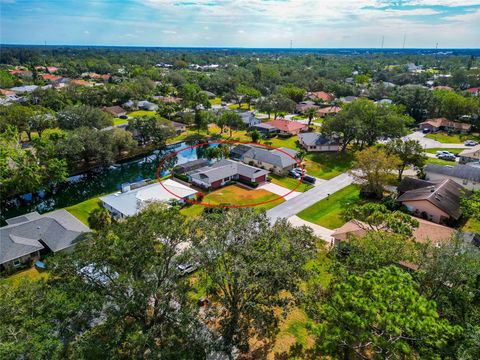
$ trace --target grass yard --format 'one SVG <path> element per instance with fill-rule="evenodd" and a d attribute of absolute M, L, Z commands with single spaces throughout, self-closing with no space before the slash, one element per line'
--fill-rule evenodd
<path fill-rule="evenodd" d="M 210 99 L 209 101 L 211 105 L 221 105 L 222 101 L 223 100 L 219 97 L 215 97 L 214 99 Z"/>
<path fill-rule="evenodd" d="M 46 279 L 48 276 L 48 272 L 44 271 L 43 272 L 39 272 L 35 267 L 31 267 L 31 268 L 21 271 L 5 278 L 0 280 L 1 282 L 5 282 L 7 284 L 11 286 L 16 286 L 22 282 L 22 280 L 26 279 L 31 280 L 35 280 Z"/>
<path fill-rule="evenodd" d="M 449 134 L 441 132 L 438 133 L 425 135 L 426 138 L 432 139 L 442 143 L 462 143 L 466 140 L 471 140 L 480 141 L 480 134 L 466 134 L 468 135 L 460 134 Z"/>
<path fill-rule="evenodd" d="M 235 185 L 230 185 L 214 191 L 208 194 L 206 194 L 202 202 L 214 205 L 224 204 L 233 205 L 242 205 L 258 203 L 271 200 L 279 197 L 277 195 L 262 189 L 254 190 L 247 189 L 241 186 Z M 185 215 L 191 217 L 200 215 L 204 209 L 204 205 L 192 205 L 180 210 Z M 254 207 L 257 209 L 262 209 L 267 210 L 276 206 L 285 201 L 284 199 L 277 199 L 279 200 L 264 204 Z"/>
<path fill-rule="evenodd" d="M 308 174 L 323 179 L 328 180 L 342 173 L 351 169 L 353 165 L 354 159 L 354 154 L 349 152 L 343 153 L 336 153 L 311 153 L 306 155 L 302 163 Z"/>
<path fill-rule="evenodd" d="M 100 201 L 98 197 L 93 198 L 72 206 L 66 208 L 67 212 L 68 211 L 86 225 L 88 226 L 88 218 L 92 211 L 96 209 L 96 208 L 100 208 Z"/>
<path fill-rule="evenodd" d="M 231 109 L 236 110 L 240 109 L 241 110 L 249 110 L 248 105 L 247 103 L 246 103 L 239 104 L 230 104 L 226 106 Z M 250 110 L 253 110 L 254 108 L 254 106 L 252 104 L 250 107 Z"/>
<path fill-rule="evenodd" d="M 457 162 L 451 161 L 441 160 L 443 159 L 432 158 L 428 157 L 426 161 L 426 164 L 442 165 L 447 166 L 454 166 L 458 164 Z"/>
<path fill-rule="evenodd" d="M 480 219 L 476 219 L 472 217 L 472 218 L 469 219 L 462 228 L 461 231 L 464 232 L 480 233 Z"/>
<path fill-rule="evenodd" d="M 342 212 L 346 206 L 359 202 L 360 198 L 360 190 L 358 186 L 354 185 L 350 185 L 330 195 L 329 199 L 324 199 L 318 202 L 297 214 L 301 218 L 305 220 L 330 229 L 335 229 L 343 225 L 345 222 L 342 217 Z"/>
<path fill-rule="evenodd" d="M 457 155 L 465 149 L 453 148 L 431 148 L 429 149 L 428 149 L 423 150 L 427 153 L 436 154 L 437 151 L 448 151 L 456 155 Z"/>
<path fill-rule="evenodd" d="M 263 143 L 267 143 L 267 144 L 271 143 L 270 147 L 271 146 L 278 148 L 279 147 L 284 147 L 296 150 L 300 149 L 297 145 L 298 136 L 292 136 L 288 138 L 282 138 L 276 137 L 269 139 L 262 140 Z"/>
<path fill-rule="evenodd" d="M 137 110 L 139 111 L 135 111 L 128 113 L 128 116 L 132 117 L 136 117 L 153 116 L 160 117 L 155 111 Z"/>
<path fill-rule="evenodd" d="M 299 182 L 299 181 L 300 180 L 289 177 L 281 177 L 270 172 L 269 177 L 270 178 L 272 183 L 279 185 L 291 190 L 295 189 Z M 295 191 L 302 192 L 304 192 L 312 188 L 313 186 L 302 182 Z"/>
<path fill-rule="evenodd" d="M 114 118 L 113 120 L 113 124 L 114 126 L 119 125 L 126 124 L 128 123 L 128 119 L 126 119 Z"/>

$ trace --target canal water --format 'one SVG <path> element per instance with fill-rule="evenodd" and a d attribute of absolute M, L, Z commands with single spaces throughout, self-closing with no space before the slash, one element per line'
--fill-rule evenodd
<path fill-rule="evenodd" d="M 168 175 L 168 170 L 175 165 L 198 159 L 207 146 L 187 149 L 189 145 L 183 142 L 168 147 L 162 150 L 156 150 L 146 156 L 116 164 L 109 167 L 92 171 L 69 178 L 67 183 L 63 184 L 53 193 L 40 192 L 36 194 L 26 194 L 12 199 L 1 205 L 0 218 L 0 224 L 5 226 L 5 219 L 17 216 L 34 211 L 42 213 L 74 205 L 94 197 L 114 192 L 120 189 L 123 183 L 130 183 L 148 179 L 155 179 L 158 166 L 165 157 L 175 152 L 185 149 L 174 156 L 163 166 L 161 176 Z M 211 146 L 217 146 L 217 144 L 212 144 Z"/>

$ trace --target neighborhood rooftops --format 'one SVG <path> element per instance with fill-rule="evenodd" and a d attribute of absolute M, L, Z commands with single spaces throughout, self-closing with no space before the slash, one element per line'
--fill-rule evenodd
<path fill-rule="evenodd" d="M 480 182 L 480 168 L 472 166 L 466 165 L 461 165 L 461 164 L 454 166 L 444 166 L 440 165 L 428 164 L 425 169 L 425 172 L 439 174 L 451 177 L 468 180 L 476 182 Z"/>
<path fill-rule="evenodd" d="M 435 128 L 445 127 L 452 128 L 463 131 L 468 131 L 470 130 L 472 126 L 471 124 L 452 121 L 445 118 L 438 118 L 436 119 L 429 119 L 419 124 L 419 127 L 424 127 L 425 125 L 429 125 Z"/>
<path fill-rule="evenodd" d="M 461 216 L 460 199 L 463 195 L 465 189 L 454 181 L 449 179 L 447 179 L 437 184 L 407 191 L 397 198 L 397 201 L 402 202 L 422 201 L 423 200 L 427 201 L 453 218 L 457 219 Z"/>
<path fill-rule="evenodd" d="M 91 230 L 87 227 L 71 214 L 65 210 L 61 209 L 42 215 L 36 212 L 31 213 L 7 220 L 7 226 L 0 228 L 0 265 L 7 262 L 46 248 L 54 252 L 62 250 L 73 246 L 77 242 L 77 238 L 82 234 Z"/>
<path fill-rule="evenodd" d="M 102 197 L 100 199 L 103 203 L 115 211 L 116 211 L 124 216 L 131 216 L 142 210 L 143 207 L 152 201 L 162 201 L 166 202 L 172 200 L 177 200 L 178 198 L 167 191 L 165 188 L 182 198 L 186 198 L 192 196 L 197 192 L 189 187 L 170 179 L 168 179 L 162 182 L 165 187 L 158 183 L 151 184 L 140 188 L 124 192 L 119 192 Z"/>
<path fill-rule="evenodd" d="M 266 123 L 264 123 L 264 125 L 268 124 L 274 127 L 282 132 L 289 133 L 298 133 L 299 131 L 303 131 L 308 129 L 307 125 L 299 122 L 287 120 L 285 119 L 275 119 L 277 120 L 272 120 Z"/>

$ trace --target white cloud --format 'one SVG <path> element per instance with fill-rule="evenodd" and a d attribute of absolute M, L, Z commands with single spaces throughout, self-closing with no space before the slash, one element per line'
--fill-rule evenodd
<path fill-rule="evenodd" d="M 167 34 L 177 34 L 177 32 L 173 30 L 163 30 L 162 33 Z"/>
<path fill-rule="evenodd" d="M 91 33 L 87 30 L 86 31 L 85 29 L 84 34 L 88 34 L 87 35 Z"/>

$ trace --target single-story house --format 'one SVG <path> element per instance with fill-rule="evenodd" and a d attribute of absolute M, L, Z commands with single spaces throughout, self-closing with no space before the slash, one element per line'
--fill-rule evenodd
<path fill-rule="evenodd" d="M 455 233 L 454 229 L 438 224 L 419 218 L 415 218 L 419 224 L 417 228 L 415 228 L 412 234 L 412 238 L 417 242 L 422 243 L 427 243 L 440 244 L 449 241 Z M 369 226 L 357 220 L 351 220 L 335 230 L 332 234 L 333 240 L 333 244 L 337 246 L 353 237 L 363 237 L 369 229 Z"/>
<path fill-rule="evenodd" d="M 204 159 L 197 159 L 181 164 L 175 166 L 174 171 L 175 173 L 184 174 L 207 166 L 211 163 L 208 160 Z"/>
<path fill-rule="evenodd" d="M 329 107 L 320 108 L 317 113 L 319 117 L 323 118 L 328 115 L 334 115 L 338 114 L 341 110 L 341 108 L 337 106 L 327 106 Z"/>
<path fill-rule="evenodd" d="M 462 164 L 474 162 L 480 162 L 480 145 L 476 145 L 476 146 L 464 150 L 458 155 L 460 159 L 460 163 Z"/>
<path fill-rule="evenodd" d="M 307 133 L 302 133 L 298 135 L 299 143 L 306 151 L 324 152 L 339 151 L 341 147 L 340 143 L 339 143 L 338 139 L 317 133 L 311 132 Z"/>
<path fill-rule="evenodd" d="M 300 114 L 302 114 L 312 108 L 318 110 L 320 107 L 317 105 L 312 101 L 305 101 L 298 103 L 296 106 L 296 112 Z"/>
<path fill-rule="evenodd" d="M 165 188 L 158 182 L 134 189 L 132 189 L 128 186 L 123 187 L 122 191 L 100 197 L 102 204 L 111 214 L 114 219 L 122 219 L 136 214 L 152 202 L 169 202 L 173 200 L 182 200 L 170 193 L 171 192 L 179 196 L 184 199 L 193 199 L 197 191 L 187 186 L 173 180 L 169 179 L 162 181 Z"/>
<path fill-rule="evenodd" d="M 170 122 L 173 126 L 174 127 L 177 134 L 178 135 L 186 131 L 186 125 L 182 123 L 174 121 L 170 121 Z"/>
<path fill-rule="evenodd" d="M 460 200 L 466 190 L 454 181 L 449 179 L 446 179 L 434 185 L 406 191 L 396 199 L 397 201 L 406 207 L 411 214 L 438 223 L 447 223 L 450 219 L 458 220 L 462 213 L 460 206 Z"/>
<path fill-rule="evenodd" d="M 138 101 L 137 105 L 139 109 L 150 111 L 154 111 L 158 110 L 158 105 L 148 101 L 144 100 L 142 101 Z"/>
<path fill-rule="evenodd" d="M 236 161 L 225 159 L 223 159 L 210 166 L 198 169 L 188 174 L 191 183 L 200 187 L 210 190 L 219 188 L 231 181 L 241 180 L 258 183 L 264 183 L 267 179 L 268 171 Z"/>
<path fill-rule="evenodd" d="M 80 79 L 73 79 L 75 80 L 71 80 L 70 83 L 71 84 L 82 86 L 93 87 L 95 84 L 93 82 Z"/>
<path fill-rule="evenodd" d="M 39 74 L 39 76 L 45 80 L 47 80 L 53 82 L 60 80 L 62 77 L 60 76 L 48 74 Z"/>
<path fill-rule="evenodd" d="M 9 270 L 31 261 L 35 261 L 40 259 L 41 255 L 50 252 L 68 251 L 74 247 L 76 243 L 82 239 L 81 235 L 91 230 L 67 211 L 62 209 L 41 215 L 37 211 L 6 220 L 8 225 L 0 228 L 0 269 Z"/>
<path fill-rule="evenodd" d="M 271 150 L 264 148 L 256 147 L 252 146 L 250 150 L 243 155 L 243 162 L 253 166 L 260 167 L 279 175 L 286 175 L 287 172 L 297 166 L 297 161 L 293 158 L 297 155 L 297 151 L 286 148 L 282 148 Z"/>
<path fill-rule="evenodd" d="M 260 119 L 256 117 L 254 112 L 250 111 L 234 111 L 238 114 L 239 114 L 243 122 L 246 126 L 247 127 L 251 127 L 261 123 L 261 119 Z"/>
<path fill-rule="evenodd" d="M 437 181 L 447 179 L 449 179 L 469 190 L 480 190 L 480 167 L 473 166 L 467 165 L 462 164 L 454 166 L 444 166 L 440 165 L 428 164 L 425 168 L 426 179 L 430 181 Z"/>
<path fill-rule="evenodd" d="M 269 136 L 267 135 L 270 135 L 275 134 L 279 132 L 278 128 L 268 123 L 258 123 L 260 124 L 253 125 L 252 128 L 258 130 L 261 134 Z"/>
<path fill-rule="evenodd" d="M 169 96 L 154 96 L 155 99 L 163 103 L 168 104 L 177 104 L 181 103 L 182 99 L 177 97 Z"/>
<path fill-rule="evenodd" d="M 126 110 L 125 110 L 120 106 L 111 106 L 109 107 L 105 107 L 101 110 L 103 111 L 110 114 L 115 117 L 126 116 L 127 114 Z"/>
<path fill-rule="evenodd" d="M 324 91 L 320 91 L 316 92 L 311 92 L 307 93 L 307 98 L 311 99 L 315 101 L 331 102 L 332 101 L 335 99 L 334 95 L 326 92 Z"/>
<path fill-rule="evenodd" d="M 46 68 L 48 72 L 52 74 L 53 73 L 57 72 L 58 71 L 58 67 L 52 66 L 47 66 Z"/>
<path fill-rule="evenodd" d="M 268 122 L 264 123 L 272 126 L 278 129 L 278 132 L 282 134 L 298 135 L 301 131 L 302 132 L 308 131 L 308 125 L 299 122 L 282 119 L 275 119 L 277 120 L 272 120 Z"/>
<path fill-rule="evenodd" d="M 445 118 L 438 118 L 436 119 L 430 119 L 420 123 L 419 124 L 418 128 L 421 130 L 427 129 L 431 132 L 437 132 L 442 130 L 445 131 L 451 131 L 463 133 L 467 133 L 470 132 L 472 126 L 471 124 L 452 121 Z"/>
<path fill-rule="evenodd" d="M 402 180 L 398 186 L 397 189 L 398 194 L 400 195 L 408 191 L 435 185 L 441 181 L 429 181 L 412 177 L 407 176 L 402 179 Z"/>

